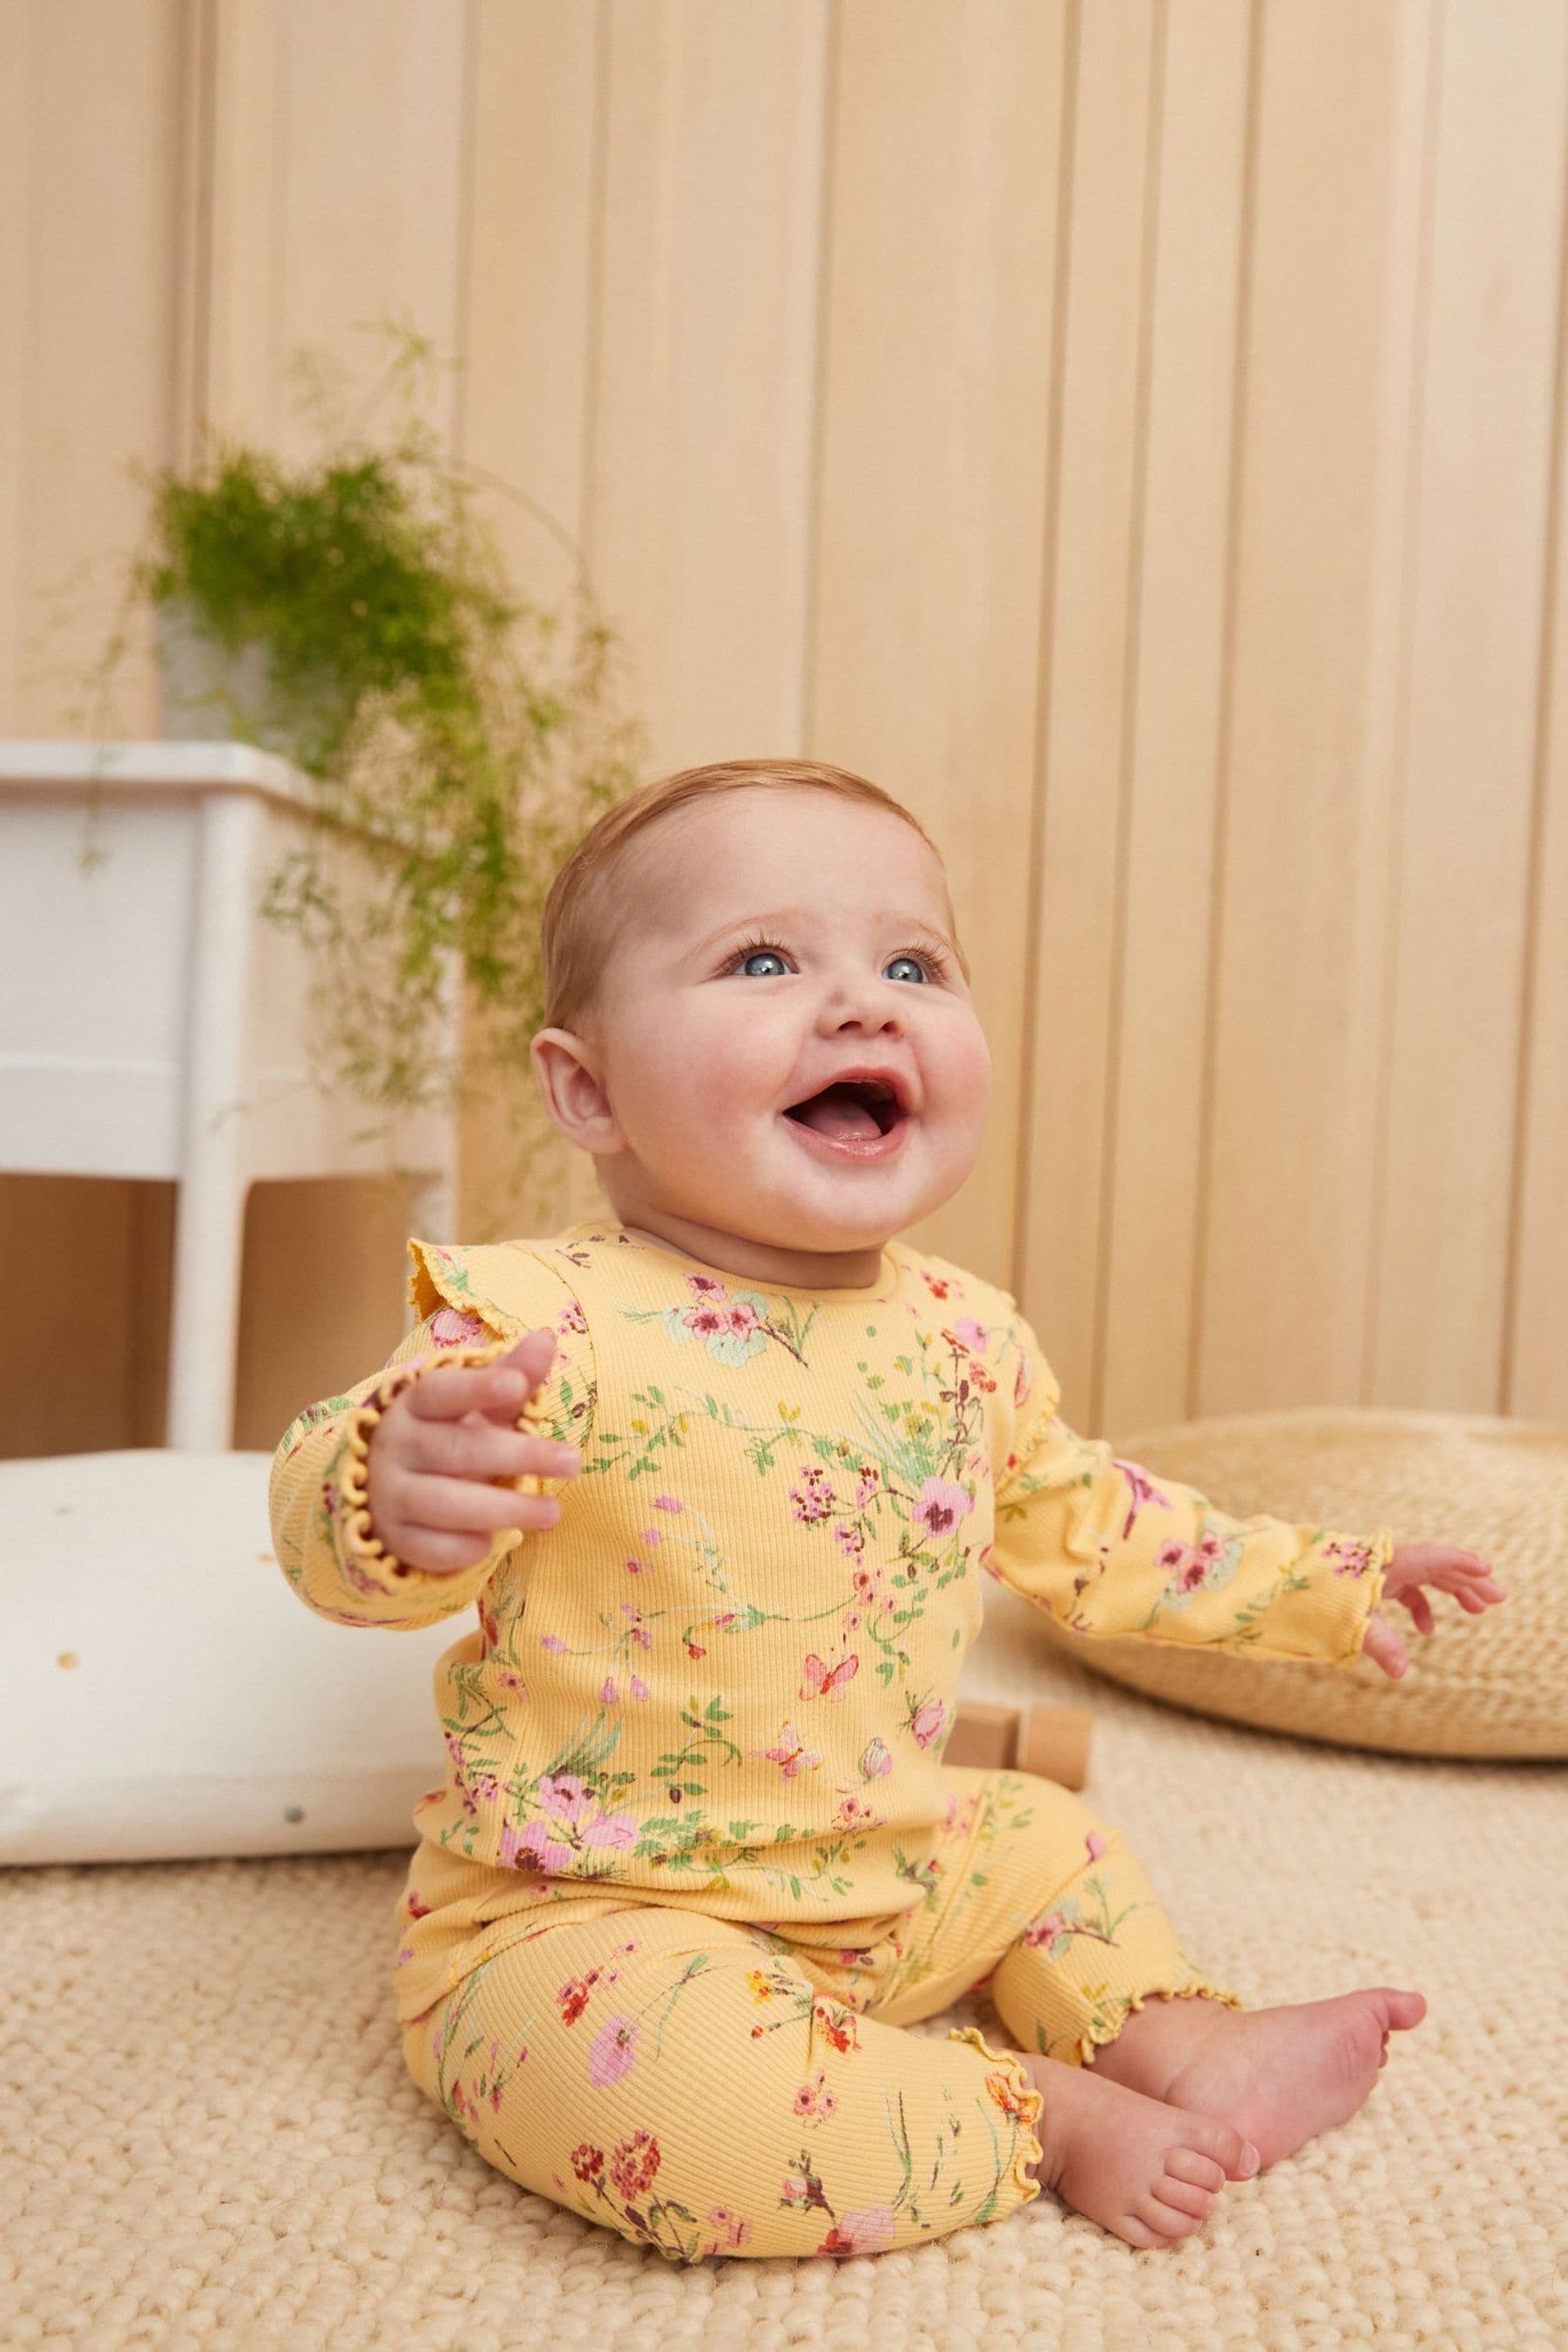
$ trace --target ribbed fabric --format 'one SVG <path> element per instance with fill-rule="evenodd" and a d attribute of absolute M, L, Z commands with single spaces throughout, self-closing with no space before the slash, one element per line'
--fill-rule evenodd
<path fill-rule="evenodd" d="M 551 1240 L 450 1250 L 414 1242 L 411 1298 L 423 1318 L 382 1372 L 300 1415 L 280 1443 L 271 1481 L 274 1542 L 283 1570 L 308 1607 L 344 1625 L 424 1625 L 476 1607 L 479 1622 L 441 1660 L 435 1691 L 448 1758 L 446 1782 L 419 1801 L 396 1963 L 399 2015 L 416 2017 L 548 1904 L 559 1921 L 620 1901 L 682 1906 L 763 1926 L 837 1923 L 841 1944 L 867 1942 L 924 1898 L 921 1865 L 947 1799 L 940 1768 L 964 1655 L 981 1624 L 983 1574 L 1013 1587 L 1072 1632 L 1343 1664 L 1357 1655 L 1393 1543 L 1262 1517 L 1231 1519 L 1194 1489 L 1148 1475 L 1059 1420 L 1058 1382 L 1014 1297 L 935 1255 L 890 1242 L 874 1285 L 824 1292 L 750 1284 L 603 1220 L 582 1220 Z M 370 1432 L 397 1388 L 445 1361 L 483 1362 L 542 1324 L 556 1333 L 557 1355 L 527 1423 L 584 1449 L 557 1528 L 521 1538 L 502 1533 L 480 1564 L 448 1577 L 407 1568 L 376 1540 L 364 1492 Z"/>

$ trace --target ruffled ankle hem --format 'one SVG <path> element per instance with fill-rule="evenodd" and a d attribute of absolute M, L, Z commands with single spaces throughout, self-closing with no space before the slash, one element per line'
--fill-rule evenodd
<path fill-rule="evenodd" d="M 1043 2106 L 1042 2095 L 1031 2081 L 1016 2052 L 993 2050 L 976 2027 L 950 2028 L 947 2040 L 972 2044 L 1000 2071 L 986 2077 L 986 2089 L 1002 2112 L 1016 2118 L 1020 2126 L 1020 2145 L 1013 2158 L 1012 2178 L 1020 2206 L 1040 2195 L 1040 2184 L 1029 2168 L 1043 2162 L 1043 2147 L 1035 2129 Z"/>
<path fill-rule="evenodd" d="M 1121 2003 L 1121 2012 L 1112 2024 L 1097 2019 L 1075 2044 L 1066 2062 L 1081 2066 L 1088 2063 L 1095 2049 L 1117 2040 L 1130 2015 L 1142 2010 L 1148 2000 L 1155 1998 L 1184 1999 L 1205 1997 L 1238 2011 L 1246 2004 L 1235 1994 L 1200 1980 L 1177 1986 L 1149 1988 L 1146 1992 L 1108 1996 Z"/>

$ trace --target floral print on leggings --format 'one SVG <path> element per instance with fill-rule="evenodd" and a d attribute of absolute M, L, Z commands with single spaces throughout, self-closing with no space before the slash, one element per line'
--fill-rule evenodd
<path fill-rule="evenodd" d="M 1076 2064 L 1152 1992 L 1237 2000 L 1206 1981 L 1182 1952 L 1142 1869 L 1117 1832 L 1067 1791 L 1027 1775 L 955 1770 L 922 1906 L 867 1944 L 825 1946 L 677 1907 L 617 1907 L 532 1929 L 475 1964 L 450 1995 L 404 2029 L 414 2077 L 487 2161 L 527 2189 L 679 2262 L 737 2255 L 855 2255 L 910 2245 L 1003 2218 L 1034 2198 L 1040 2096 L 1019 2063 L 1016 2049 Z M 968 2027 L 943 2040 L 908 2027 L 984 1989 L 1015 2046 Z"/>

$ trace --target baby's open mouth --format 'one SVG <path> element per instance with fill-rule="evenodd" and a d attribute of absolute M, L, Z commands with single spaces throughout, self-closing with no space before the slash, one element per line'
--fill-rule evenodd
<path fill-rule="evenodd" d="M 785 1116 L 835 1140 L 868 1140 L 889 1133 L 905 1117 L 891 1089 L 877 1081 L 838 1081 L 786 1110 Z"/>

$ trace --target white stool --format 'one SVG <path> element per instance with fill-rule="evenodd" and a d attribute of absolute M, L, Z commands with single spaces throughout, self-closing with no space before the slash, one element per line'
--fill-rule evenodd
<path fill-rule="evenodd" d="M 443 1107 L 401 1116 L 394 1133 L 364 1134 L 373 1116 L 363 1103 L 328 1095 L 311 1076 L 307 1045 L 312 966 L 300 940 L 258 912 L 264 887 L 309 820 L 307 782 L 281 758 L 234 742 L 0 740 L 0 1171 L 172 1179 L 178 1184 L 167 1431 L 170 1446 L 212 1452 L 232 1444 L 243 1213 L 249 1184 L 263 1180 L 395 1172 L 410 1179 L 412 1229 L 434 1239 L 450 1238 L 455 1216 L 456 1121 Z M 456 1051 L 458 1011 L 455 983 L 447 991 L 444 1051 Z"/>

